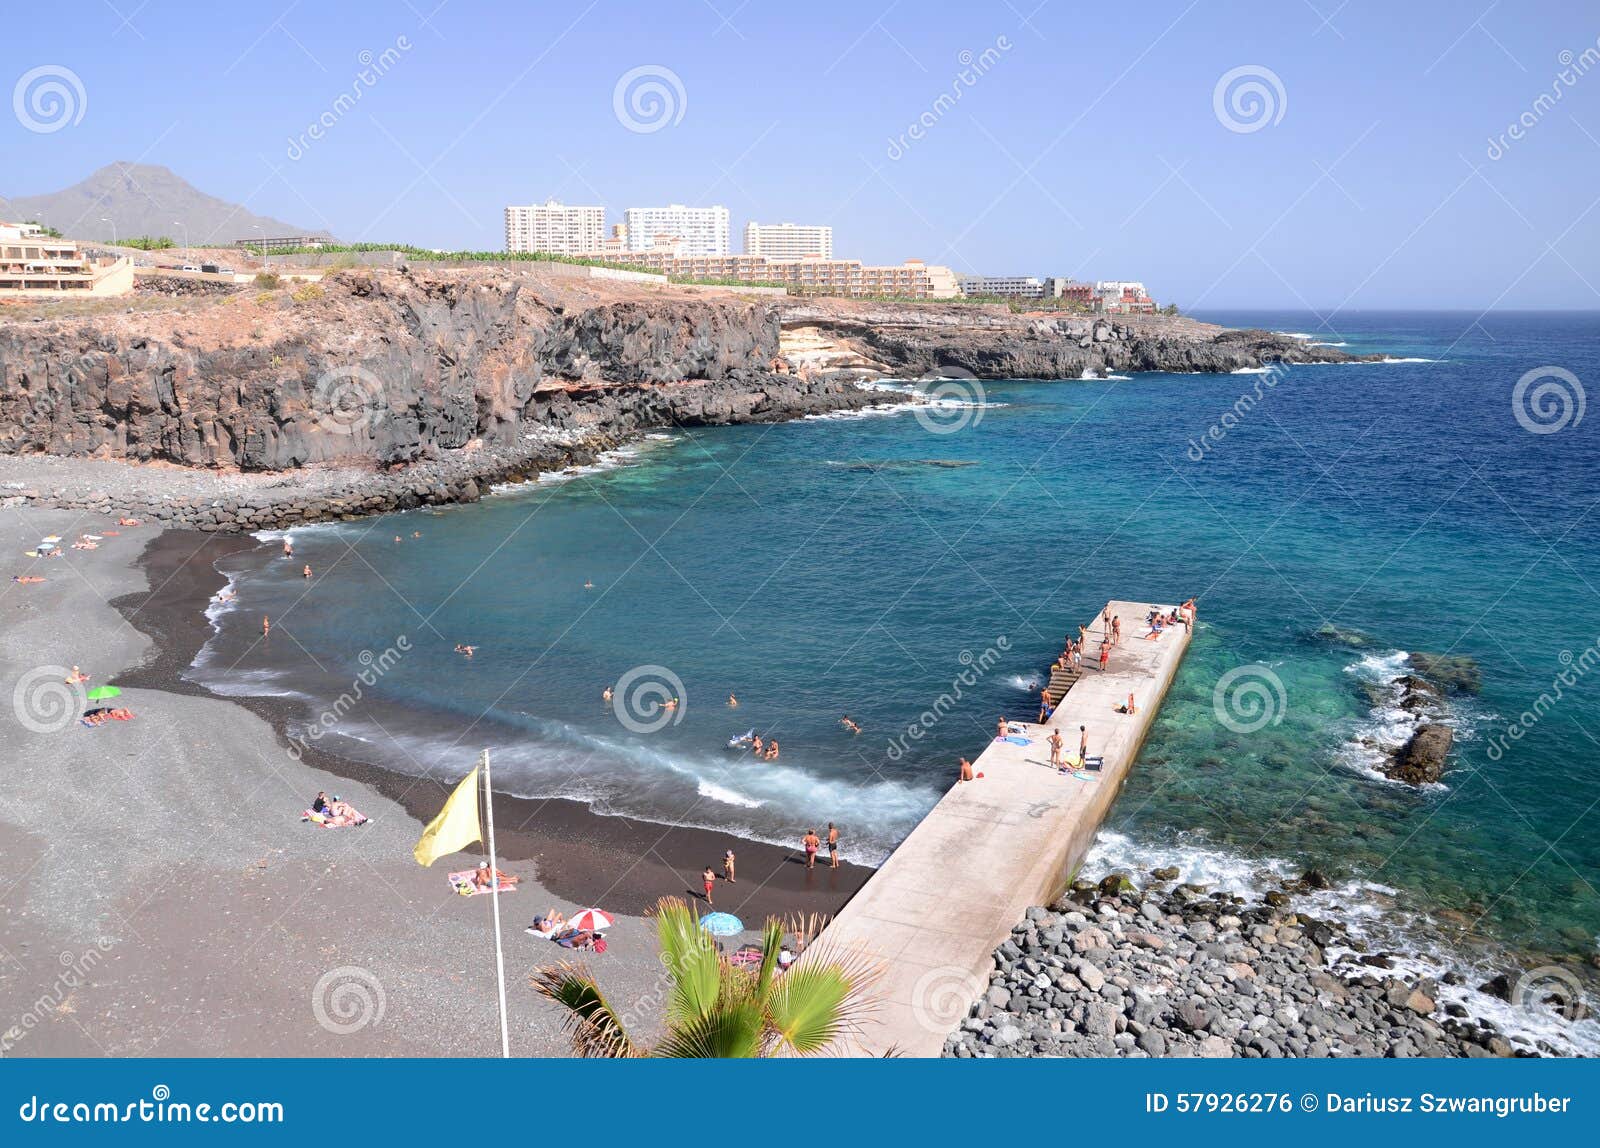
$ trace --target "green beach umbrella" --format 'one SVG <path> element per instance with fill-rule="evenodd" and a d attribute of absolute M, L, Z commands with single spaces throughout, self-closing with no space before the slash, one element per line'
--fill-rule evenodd
<path fill-rule="evenodd" d="M 105 699 L 120 696 L 121 691 L 118 687 L 112 686 L 100 686 L 87 691 L 86 698 L 93 700 Z"/>

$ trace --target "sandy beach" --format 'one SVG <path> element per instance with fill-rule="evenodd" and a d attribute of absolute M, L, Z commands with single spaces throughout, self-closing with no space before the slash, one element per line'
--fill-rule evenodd
<path fill-rule="evenodd" d="M 285 750 L 283 699 L 238 701 L 210 696 L 179 677 L 208 631 L 202 605 L 223 584 L 211 562 L 255 540 L 115 525 L 115 518 L 71 511 L 15 508 L 0 512 L 0 552 L 11 556 L 0 589 L 0 672 L 11 696 L 0 719 L 0 1036 L 8 1056 L 84 1055 L 133 1056 L 488 1056 L 498 1051 L 489 897 L 454 896 L 444 874 L 476 862 L 476 854 L 423 869 L 410 856 L 421 826 L 442 804 L 449 785 L 358 765 L 314 750 L 299 761 Z M 566 1055 L 559 1014 L 528 989 L 528 972 L 568 954 L 521 931 L 528 920 L 553 903 L 568 912 L 594 903 L 617 915 L 607 954 L 590 959 L 603 986 L 643 1033 L 652 1031 L 664 982 L 645 908 L 662 895 L 687 893 L 702 867 L 731 845 L 739 851 L 741 880 L 718 889 L 717 905 L 756 926 L 765 916 L 835 911 L 870 873 L 856 866 L 807 874 L 796 850 L 591 813 L 574 802 L 501 799 L 495 803 L 502 868 L 524 877 L 520 890 L 502 899 L 513 1055 Z M 73 664 L 92 675 L 90 686 L 115 682 L 136 718 L 88 729 L 75 719 L 81 702 L 62 682 Z M 373 820 L 361 828 L 325 831 L 300 821 L 300 812 L 318 790 L 339 794 Z M 42 560 L 23 556 L 45 535 L 60 535 L 65 548 L 85 533 L 102 536 L 97 548 Z M 10 575 L 42 575 L 43 584 L 14 584 Z"/>

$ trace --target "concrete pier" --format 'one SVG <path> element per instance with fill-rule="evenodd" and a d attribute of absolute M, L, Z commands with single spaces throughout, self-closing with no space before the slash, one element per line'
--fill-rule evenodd
<path fill-rule="evenodd" d="M 934 1056 L 987 985 L 993 952 L 1031 905 L 1048 904 L 1065 889 L 1120 789 L 1191 638 L 1188 626 L 1168 626 L 1158 639 L 1148 640 L 1144 620 L 1153 607 L 1169 613 L 1173 605 L 1113 600 L 1105 609 L 1121 620 L 1122 636 L 1102 673 L 1098 662 L 1101 616 L 1090 622 L 1082 674 L 1044 726 L 1024 721 L 1027 746 L 995 739 L 972 761 L 980 779 L 956 785 L 958 762 L 949 762 L 951 789 L 821 934 L 826 947 L 876 959 L 885 969 L 875 989 L 876 1007 L 859 1043 L 843 1051 L 859 1055 Z M 1103 766 L 1085 779 L 1050 768 L 1048 739 L 1052 726 L 1061 729 L 1065 757 L 1077 756 L 1081 725 L 1087 728 L 1089 757 L 1103 757 Z M 1117 713 L 1132 693 L 1136 714 Z"/>

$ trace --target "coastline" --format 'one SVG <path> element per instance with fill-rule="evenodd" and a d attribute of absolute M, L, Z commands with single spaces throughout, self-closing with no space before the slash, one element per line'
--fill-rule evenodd
<path fill-rule="evenodd" d="M 581 801 L 559 798 L 532 799 L 496 793 L 497 846 L 503 863 L 534 862 L 540 883 L 555 897 L 576 904 L 596 904 L 632 915 L 642 914 L 662 896 L 697 894 L 700 871 L 708 865 L 719 871 L 722 854 L 732 844 L 746 877 L 723 908 L 755 923 L 772 916 L 835 912 L 873 873 L 869 868 L 842 862 L 838 870 L 806 872 L 797 842 L 793 849 L 713 831 L 594 813 Z M 194 696 L 220 697 L 182 675 L 210 634 L 204 608 L 222 582 L 212 565 L 219 559 L 266 546 L 247 535 L 218 536 L 173 529 L 153 539 L 137 562 L 154 591 L 127 595 L 110 603 L 153 638 L 155 657 L 118 680 L 134 685 Z M 437 813 L 438 786 L 393 770 L 347 758 L 308 741 L 301 747 L 303 760 L 323 771 L 368 786 L 401 806 L 420 828 Z M 272 726 L 282 751 L 287 755 L 289 723 L 301 716 L 297 699 L 269 696 L 228 696 Z M 469 751 L 463 751 L 463 772 L 468 766 Z"/>
<path fill-rule="evenodd" d="M 498 1051 L 490 901 L 452 895 L 445 880 L 449 861 L 424 869 L 410 855 L 422 826 L 409 809 L 431 818 L 447 787 L 425 782 L 405 805 L 393 799 L 407 779 L 348 770 L 331 757 L 296 761 L 267 713 L 177 680 L 207 622 L 199 608 L 219 582 L 210 562 L 227 546 L 255 544 L 246 538 L 117 526 L 98 515 L 17 506 L 0 512 L 0 548 L 19 555 L 42 535 L 99 534 L 98 550 L 68 550 L 60 559 L 16 559 L 11 572 L 41 575 L 44 583 L 1 587 L 0 672 L 19 689 L 0 715 L 0 1018 L 0 1050 L 7 1056 L 492 1056 Z M 586 961 L 646 1040 L 659 1028 L 663 981 L 652 924 L 634 909 L 683 888 L 673 860 L 691 854 L 698 874 L 708 837 L 619 822 L 546 803 L 532 831 L 502 830 L 503 867 L 524 877 L 516 895 L 502 898 L 510 1037 L 517 1056 L 570 1056 L 560 1011 L 532 992 L 532 969 L 575 955 L 523 934 L 521 926 L 551 903 L 569 912 L 610 888 L 600 906 L 616 913 L 608 953 Z M 817 911 L 844 898 L 843 890 L 803 889 L 779 850 L 771 850 L 771 881 L 762 849 L 742 849 L 742 914 L 757 927 L 764 914 Z M 89 729 L 74 720 L 82 701 L 60 683 L 75 662 L 91 673 L 93 684 L 116 683 L 135 720 Z M 320 830 L 300 821 L 299 810 L 318 789 L 340 793 L 373 820 L 357 830 Z M 504 825 L 516 825 L 517 803 L 496 801 Z M 647 863 L 627 854 L 650 832 Z"/>

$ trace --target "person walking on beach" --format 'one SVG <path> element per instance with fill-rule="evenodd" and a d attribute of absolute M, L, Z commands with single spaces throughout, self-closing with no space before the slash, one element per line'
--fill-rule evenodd
<path fill-rule="evenodd" d="M 830 822 L 827 837 L 827 845 L 830 855 L 830 868 L 836 869 L 839 867 L 838 852 L 840 833 L 834 823 Z"/>
<path fill-rule="evenodd" d="M 1107 670 L 1110 653 L 1110 644 L 1102 640 L 1099 651 L 1099 660 L 1101 673 Z"/>
<path fill-rule="evenodd" d="M 708 865 L 704 870 L 702 877 L 705 899 L 708 907 L 714 904 L 712 895 L 716 876 L 712 868 Z"/>
<path fill-rule="evenodd" d="M 814 869 L 815 861 L 821 842 L 814 829 L 809 829 L 803 839 L 803 844 L 806 857 L 806 867 L 808 871 Z"/>
<path fill-rule="evenodd" d="M 1080 725 L 1079 767 L 1087 767 L 1087 734 L 1085 725 Z"/>
<path fill-rule="evenodd" d="M 726 852 L 723 860 L 724 878 L 730 883 L 736 883 L 735 872 L 735 855 L 734 850 L 730 848 Z"/>
<path fill-rule="evenodd" d="M 1063 766 L 1062 757 L 1063 740 L 1058 726 L 1053 730 L 1049 739 L 1050 759 L 1050 764 L 1059 769 Z"/>

